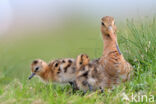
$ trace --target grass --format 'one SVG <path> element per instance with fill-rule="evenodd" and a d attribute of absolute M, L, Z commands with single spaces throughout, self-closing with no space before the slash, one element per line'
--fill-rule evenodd
<path fill-rule="evenodd" d="M 95 25 L 85 24 L 81 26 L 74 24 L 74 27 L 69 25 L 55 32 L 44 33 L 48 35 L 30 35 L 23 38 L 18 38 L 16 37 L 12 39 L 6 38 L 1 38 L 0 45 L 0 103 L 5 104 L 31 104 L 77 104 L 110 104 L 114 103 L 115 104 L 136 103 L 134 100 L 132 103 L 132 94 L 140 96 L 143 95 L 147 95 L 147 102 L 145 97 L 143 101 L 137 103 L 140 103 L 156 103 L 156 53 L 156 19 L 155 17 L 152 19 L 146 19 L 138 21 L 134 20 L 128 20 L 122 24 L 126 26 L 116 25 L 119 27 L 118 36 L 118 40 L 120 48 L 125 58 L 133 65 L 134 69 L 134 75 L 131 81 L 122 84 L 114 89 L 113 91 L 107 90 L 102 95 L 97 92 L 89 92 L 83 96 L 81 95 L 81 91 L 77 91 L 75 94 L 71 93 L 71 88 L 68 84 L 63 86 L 58 84 L 44 84 L 36 78 L 34 78 L 30 81 L 27 79 L 30 74 L 30 68 L 29 66 L 33 59 L 39 58 L 43 59 L 48 62 L 52 59 L 63 57 L 75 57 L 81 53 L 87 53 L 92 59 L 100 57 L 102 53 L 102 41 L 101 36 L 99 30 L 99 26 Z M 123 95 L 127 95 L 130 99 L 130 101 L 122 101 Z M 154 102 L 150 102 L 149 99 L 151 98 L 150 94 L 154 96 Z M 58 34 L 56 35 L 49 35 L 51 34 Z"/>

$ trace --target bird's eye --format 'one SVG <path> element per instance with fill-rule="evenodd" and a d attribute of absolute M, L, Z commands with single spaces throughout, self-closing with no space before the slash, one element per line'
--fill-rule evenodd
<path fill-rule="evenodd" d="M 68 60 L 69 63 L 72 63 L 72 60 Z"/>
<path fill-rule="evenodd" d="M 62 60 L 62 63 L 65 63 L 65 60 Z"/>
<path fill-rule="evenodd" d="M 56 63 L 55 66 L 56 68 L 58 65 L 58 63 Z"/>
<path fill-rule="evenodd" d="M 37 67 L 36 66 L 35 71 L 38 71 L 39 69 L 39 67 Z"/>
<path fill-rule="evenodd" d="M 102 22 L 101 21 L 101 25 L 105 26 L 106 25 Z"/>

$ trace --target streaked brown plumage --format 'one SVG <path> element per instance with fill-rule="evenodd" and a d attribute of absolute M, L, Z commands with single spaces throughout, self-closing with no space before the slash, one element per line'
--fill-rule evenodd
<path fill-rule="evenodd" d="M 40 59 L 36 59 L 38 60 L 34 60 L 31 65 L 31 69 L 32 75 L 28 78 L 30 79 L 34 76 L 36 75 L 40 77 L 43 81 L 47 82 L 51 81 L 55 81 L 57 79 L 55 79 L 53 71 L 51 70 L 46 62 Z"/>
<path fill-rule="evenodd" d="M 85 92 L 88 90 L 89 86 L 87 81 L 88 79 L 89 68 L 87 67 L 86 69 L 86 67 L 89 63 L 89 57 L 85 54 L 81 54 L 77 56 L 76 63 L 76 82 L 77 86 L 79 89 L 84 91 Z"/>
<path fill-rule="evenodd" d="M 76 76 L 76 80 L 77 86 L 79 89 L 84 91 L 85 93 L 88 90 L 95 90 L 100 88 L 100 81 L 103 81 L 99 78 L 103 78 L 99 76 L 103 75 L 102 74 L 101 75 L 97 69 L 98 61 L 100 59 L 97 59 L 90 61 L 89 57 L 87 57 L 89 56 L 85 54 L 81 54 L 77 56 L 76 63 L 77 69 Z"/>
<path fill-rule="evenodd" d="M 109 85 L 106 86 L 112 87 L 112 85 L 119 84 L 121 81 L 124 82 L 129 79 L 130 73 L 133 69 L 131 65 L 125 60 L 118 47 L 117 41 L 116 28 L 115 22 L 113 17 L 107 16 L 102 18 L 101 29 L 102 34 L 104 43 L 104 49 L 102 57 L 101 57 L 99 62 L 104 71 L 107 75 L 108 79 L 104 81 L 104 82 Z"/>
<path fill-rule="evenodd" d="M 43 81 L 48 82 L 50 81 L 53 82 L 66 83 L 71 82 L 75 80 L 76 69 L 75 60 L 71 58 L 64 58 L 66 59 L 62 59 L 54 60 L 52 61 L 48 64 L 42 60 L 40 59 L 36 60 L 32 62 L 31 67 L 32 76 L 29 77 L 30 80 L 34 75 L 35 75 L 39 76 Z"/>

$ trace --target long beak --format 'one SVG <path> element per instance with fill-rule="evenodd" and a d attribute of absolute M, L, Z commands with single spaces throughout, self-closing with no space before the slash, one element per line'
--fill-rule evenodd
<path fill-rule="evenodd" d="M 109 26 L 108 29 L 112 38 L 116 40 L 116 47 L 119 53 L 120 54 L 121 54 L 117 41 L 115 37 L 113 36 L 115 35 L 113 30 L 112 26 Z"/>
<path fill-rule="evenodd" d="M 32 73 L 29 77 L 28 79 L 30 80 L 31 78 L 35 76 L 35 73 Z"/>
<path fill-rule="evenodd" d="M 117 42 L 116 43 L 116 47 L 120 55 L 122 54 L 120 50 Z"/>
<path fill-rule="evenodd" d="M 112 27 L 113 26 L 109 26 L 108 28 L 109 34 L 112 39 L 116 41 L 116 37 L 114 33 L 114 31 Z"/>

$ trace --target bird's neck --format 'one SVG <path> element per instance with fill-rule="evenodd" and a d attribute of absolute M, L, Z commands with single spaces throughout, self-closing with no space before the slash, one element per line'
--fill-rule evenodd
<path fill-rule="evenodd" d="M 104 45 L 103 50 L 103 56 L 106 56 L 109 52 L 114 51 L 118 51 L 119 54 L 121 54 L 120 49 L 119 51 L 119 46 L 118 46 L 116 34 L 112 34 L 108 37 L 107 35 L 103 34 L 103 47 Z"/>
<path fill-rule="evenodd" d="M 52 71 L 48 65 L 44 67 L 44 71 L 40 74 L 40 76 L 43 80 L 47 82 L 55 80 L 54 76 L 54 72 Z"/>

